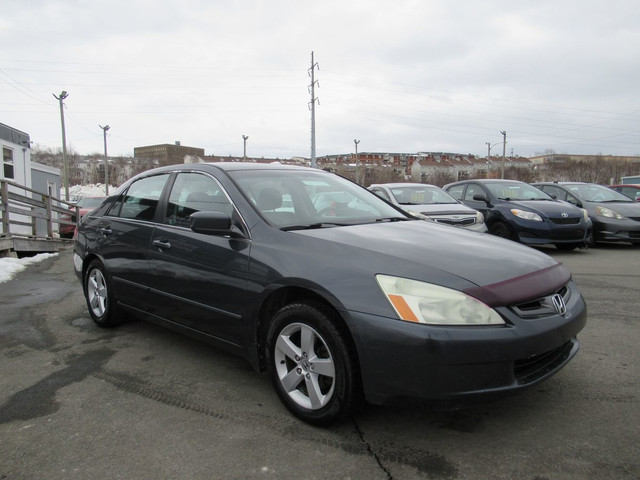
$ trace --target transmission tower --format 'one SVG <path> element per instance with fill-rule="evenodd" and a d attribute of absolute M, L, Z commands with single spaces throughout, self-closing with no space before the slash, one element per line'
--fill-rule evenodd
<path fill-rule="evenodd" d="M 315 68 L 319 70 L 319 66 L 317 62 L 314 62 L 314 53 L 312 50 L 311 55 L 311 66 L 308 72 L 311 79 L 311 83 L 309 87 L 309 92 L 311 96 L 311 100 L 309 104 L 311 112 L 311 167 L 316 169 L 316 153 L 315 130 L 315 107 L 316 101 L 319 105 L 319 99 L 315 97 L 315 86 L 320 84 L 315 79 Z"/>

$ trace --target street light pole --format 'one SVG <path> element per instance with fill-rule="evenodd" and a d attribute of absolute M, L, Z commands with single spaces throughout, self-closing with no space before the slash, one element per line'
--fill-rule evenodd
<path fill-rule="evenodd" d="M 359 140 L 354 139 L 355 148 L 356 166 L 356 172 L 355 179 L 356 183 L 359 183 L 359 164 L 358 149 L 358 145 L 361 141 Z"/>
<path fill-rule="evenodd" d="M 502 157 L 501 174 L 501 178 L 504 179 L 504 166 L 506 159 L 506 135 L 507 135 L 506 131 L 502 131 L 500 132 L 503 136 L 503 153 Z"/>
<path fill-rule="evenodd" d="M 492 148 L 501 143 L 503 142 L 499 142 L 492 144 L 489 142 L 485 142 L 488 148 L 488 153 L 487 158 L 489 166 L 489 170 L 491 171 L 493 165 L 491 161 L 491 152 Z"/>
<path fill-rule="evenodd" d="M 69 202 L 69 174 L 68 161 L 66 147 L 66 139 L 64 117 L 64 106 L 63 101 L 68 97 L 68 93 L 66 91 L 62 91 L 60 96 L 53 95 L 59 102 L 60 107 L 61 123 L 62 132 L 63 162 L 64 174 L 63 179 L 65 191 L 65 201 Z"/>
<path fill-rule="evenodd" d="M 249 137 L 246 135 L 242 135 L 244 146 L 243 154 L 243 158 L 246 162 L 246 147 L 247 141 Z"/>
<path fill-rule="evenodd" d="M 105 193 L 108 197 L 109 191 L 109 177 L 108 170 L 109 172 L 108 166 L 107 143 L 107 132 L 111 127 L 108 125 L 104 126 L 98 125 L 103 130 L 104 138 L 104 157 L 105 179 Z"/>

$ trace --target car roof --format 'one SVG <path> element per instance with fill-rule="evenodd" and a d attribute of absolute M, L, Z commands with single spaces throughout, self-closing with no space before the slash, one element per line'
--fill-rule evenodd
<path fill-rule="evenodd" d="M 440 188 L 435 185 L 413 182 L 396 182 L 394 183 L 371 184 L 370 187 L 383 187 L 397 188 L 409 186 L 432 187 L 436 188 Z"/>
<path fill-rule="evenodd" d="M 320 169 L 314 169 L 304 166 L 285 165 L 277 163 L 259 163 L 237 162 L 208 162 L 204 163 L 177 164 L 160 167 L 145 171 L 130 179 L 161 173 L 179 171 L 211 171 L 212 169 L 229 172 L 229 171 L 252 170 L 279 170 L 283 171 L 308 170 L 329 174 L 331 173 Z"/>
<path fill-rule="evenodd" d="M 590 183 L 586 182 L 576 182 L 563 181 L 559 182 L 535 182 L 532 184 L 537 185 L 574 185 L 579 184 L 586 185 Z M 593 185 L 599 185 L 597 184 L 593 183 L 595 184 Z"/>
<path fill-rule="evenodd" d="M 488 183 L 527 183 L 518 180 L 506 179 L 466 179 L 468 180 L 463 180 L 451 183 L 446 186 L 459 184 L 463 184 L 472 182 L 476 182 L 481 184 Z"/>
<path fill-rule="evenodd" d="M 309 170 L 307 169 L 323 171 L 318 169 L 312 169 L 306 166 L 288 165 L 277 163 L 259 163 L 237 162 L 211 162 L 202 164 L 203 165 L 210 165 L 225 171 L 240 170 Z"/>

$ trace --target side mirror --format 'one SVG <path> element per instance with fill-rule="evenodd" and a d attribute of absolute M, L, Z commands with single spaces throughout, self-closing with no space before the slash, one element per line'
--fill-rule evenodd
<path fill-rule="evenodd" d="M 484 193 L 478 193 L 473 195 L 473 200 L 478 201 L 482 201 L 488 204 L 489 202 L 488 198 L 487 197 Z"/>
<path fill-rule="evenodd" d="M 211 211 L 199 211 L 190 215 L 190 226 L 191 230 L 197 233 L 222 236 L 230 236 L 234 238 L 243 238 L 244 236 L 239 228 L 233 225 L 231 216 L 223 212 Z"/>

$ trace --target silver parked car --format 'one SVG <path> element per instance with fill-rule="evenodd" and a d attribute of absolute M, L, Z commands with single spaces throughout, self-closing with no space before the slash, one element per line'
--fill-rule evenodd
<path fill-rule="evenodd" d="M 368 188 L 382 198 L 410 213 L 424 216 L 428 219 L 436 222 L 466 228 L 473 231 L 486 232 L 487 230 L 482 213 L 464 205 L 452 196 L 437 186 L 418 183 L 388 183 L 386 184 L 373 184 Z"/>

